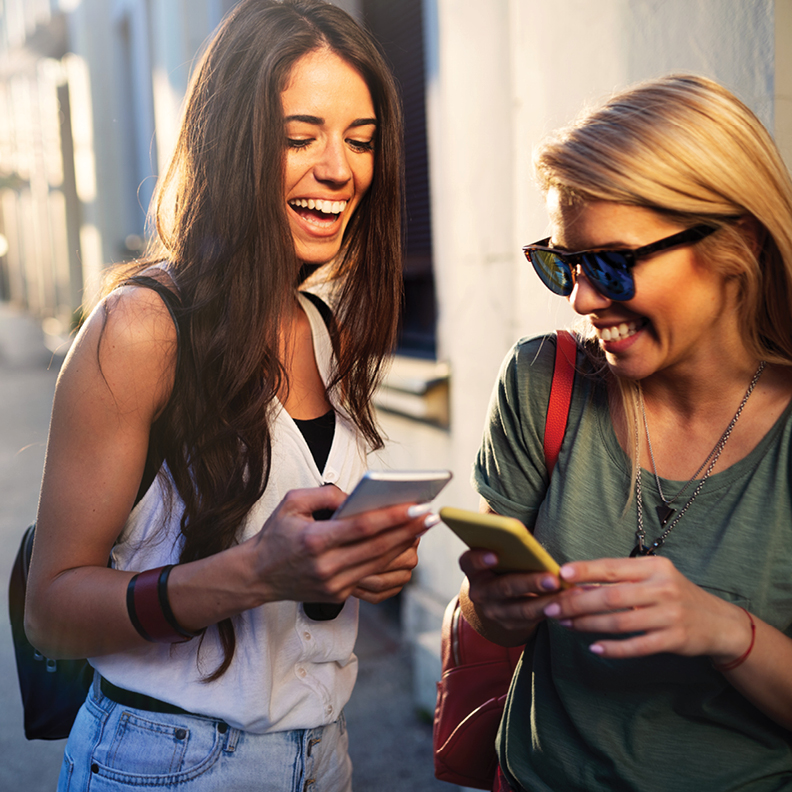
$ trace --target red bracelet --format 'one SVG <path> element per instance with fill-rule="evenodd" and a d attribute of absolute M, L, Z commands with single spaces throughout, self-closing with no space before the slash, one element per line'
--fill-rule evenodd
<path fill-rule="evenodd" d="M 742 664 L 749 656 L 755 644 L 756 626 L 753 617 L 746 609 L 739 606 L 746 614 L 750 620 L 751 628 L 751 638 L 750 643 L 746 651 L 740 656 L 734 660 L 721 665 L 712 664 L 715 671 L 723 672 L 732 670 Z"/>
<path fill-rule="evenodd" d="M 173 565 L 168 565 L 139 573 L 130 580 L 127 590 L 127 608 L 131 622 L 139 634 L 147 641 L 162 643 L 178 643 L 188 641 L 202 632 L 190 632 L 179 626 L 172 612 L 167 595 L 167 580 Z"/>

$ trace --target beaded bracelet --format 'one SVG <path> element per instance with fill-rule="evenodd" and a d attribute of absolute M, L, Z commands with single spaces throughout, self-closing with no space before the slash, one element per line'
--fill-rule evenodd
<path fill-rule="evenodd" d="M 203 630 L 196 632 L 189 631 L 180 626 L 175 618 L 168 599 L 167 586 L 168 577 L 174 565 L 169 565 L 147 570 L 136 575 L 129 581 L 126 597 L 127 610 L 131 621 L 138 633 L 147 641 L 162 643 L 179 643 L 188 641 L 201 634 Z"/>
<path fill-rule="evenodd" d="M 712 663 L 713 667 L 716 671 L 723 672 L 732 670 L 742 664 L 749 656 L 754 646 L 756 631 L 756 626 L 752 615 L 744 608 L 739 606 L 746 614 L 750 620 L 751 628 L 751 638 L 750 643 L 746 651 L 740 656 L 734 660 L 724 664 L 719 665 Z"/>

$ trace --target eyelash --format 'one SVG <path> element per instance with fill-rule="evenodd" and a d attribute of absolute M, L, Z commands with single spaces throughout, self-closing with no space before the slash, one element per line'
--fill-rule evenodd
<path fill-rule="evenodd" d="M 354 149 L 363 152 L 370 152 L 374 150 L 374 146 L 373 141 L 368 141 L 348 140 L 349 145 Z"/>
<path fill-rule="evenodd" d="M 373 141 L 360 141 L 352 139 L 347 139 L 348 145 L 354 150 L 358 152 L 370 152 L 374 150 L 374 146 Z M 307 148 L 314 140 L 313 138 L 303 139 L 297 139 L 287 138 L 287 144 L 289 148 L 298 150 Z"/>

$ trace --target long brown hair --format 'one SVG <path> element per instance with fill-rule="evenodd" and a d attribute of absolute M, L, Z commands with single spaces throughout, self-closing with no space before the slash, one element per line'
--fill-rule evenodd
<path fill-rule="evenodd" d="M 402 115 L 394 81 L 375 42 L 343 10 L 319 0 L 244 0 L 228 14 L 201 59 L 190 85 L 177 146 L 169 167 L 156 192 L 152 214 L 156 235 L 145 258 L 112 274 L 108 288 L 114 288 L 157 261 L 166 260 L 182 300 L 180 360 L 173 393 L 166 411 L 153 427 L 149 452 L 154 467 L 165 461 L 183 505 L 181 562 L 207 557 L 233 545 L 244 518 L 266 488 L 270 472 L 271 416 L 279 388 L 288 386 L 278 353 L 278 329 L 297 284 L 299 270 L 283 197 L 285 145 L 281 96 L 295 62 L 310 51 L 327 48 L 359 70 L 370 91 L 377 119 L 373 181 L 347 227 L 342 248 L 332 267 L 337 286 L 332 337 L 337 360 L 329 389 L 373 449 L 382 446 L 370 400 L 395 339 L 401 296 Z M 224 674 L 233 659 L 236 642 L 232 622 L 218 624 L 225 660 L 207 678 L 208 682 Z"/>

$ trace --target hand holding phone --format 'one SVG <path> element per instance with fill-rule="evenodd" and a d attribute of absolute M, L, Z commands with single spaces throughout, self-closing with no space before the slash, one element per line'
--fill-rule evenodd
<path fill-rule="evenodd" d="M 440 508 L 439 515 L 444 523 L 472 549 L 486 549 L 495 553 L 499 560 L 495 572 L 548 572 L 558 577 L 560 568 L 558 564 L 521 522 L 514 518 L 491 514 L 486 514 L 450 507 Z M 561 588 L 566 588 L 570 585 L 561 580 Z"/>
<path fill-rule="evenodd" d="M 423 503 L 433 500 L 453 476 L 448 470 L 412 471 L 367 471 L 344 502 L 331 515 L 328 510 L 314 513 L 314 519 L 334 519 L 350 517 L 372 510 L 405 503 Z M 303 603 L 305 615 L 316 621 L 325 621 L 334 619 L 340 612 L 344 603 Z"/>
<path fill-rule="evenodd" d="M 451 471 L 445 470 L 407 471 L 387 470 L 371 470 L 366 472 L 350 494 L 333 515 L 333 519 L 353 516 L 372 510 L 405 503 L 425 503 L 433 500 L 446 485 L 452 477 Z"/>

